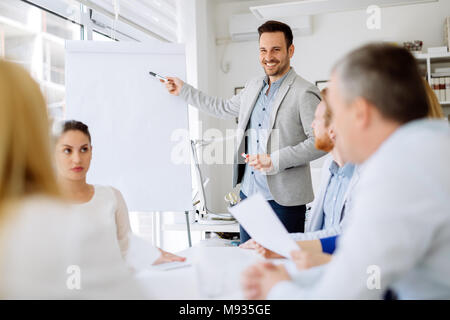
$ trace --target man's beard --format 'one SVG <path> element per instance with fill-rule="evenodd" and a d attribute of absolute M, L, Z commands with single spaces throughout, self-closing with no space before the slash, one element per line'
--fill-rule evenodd
<path fill-rule="evenodd" d="M 286 60 L 283 64 L 279 64 L 278 68 L 270 71 L 267 71 L 266 66 L 267 65 L 263 64 L 263 68 L 267 76 L 277 76 L 282 74 L 286 71 L 288 64 L 288 63 Z M 279 61 L 276 61 L 276 63 L 279 63 Z"/>
<path fill-rule="evenodd" d="M 315 140 L 315 147 L 319 150 L 321 150 L 327 152 L 327 153 L 331 151 L 334 147 L 334 142 L 326 135 L 323 137 L 316 137 Z"/>

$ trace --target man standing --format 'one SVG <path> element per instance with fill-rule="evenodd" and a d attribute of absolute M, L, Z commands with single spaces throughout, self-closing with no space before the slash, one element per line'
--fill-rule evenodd
<path fill-rule="evenodd" d="M 212 115 L 226 119 L 239 118 L 236 137 L 237 146 L 234 156 L 233 188 L 237 183 L 241 183 L 241 199 L 259 192 L 265 197 L 289 232 L 304 232 L 306 204 L 314 199 L 309 162 L 325 154 L 314 147 L 314 139 L 311 126 L 315 110 L 320 100 L 319 90 L 312 84 L 297 75 L 290 65 L 290 60 L 294 53 L 293 36 L 289 25 L 275 21 L 268 21 L 258 28 L 259 38 L 260 62 L 267 76 L 248 81 L 242 91 L 230 99 L 223 99 L 206 95 L 177 78 L 169 77 L 166 86 L 170 93 L 181 97 L 188 103 Z M 248 241 L 249 235 L 241 228 L 241 242 Z M 240 156 L 243 151 L 249 155 L 244 164 Z"/>

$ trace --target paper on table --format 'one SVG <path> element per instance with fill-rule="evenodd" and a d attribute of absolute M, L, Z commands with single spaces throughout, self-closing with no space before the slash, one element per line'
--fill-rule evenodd
<path fill-rule="evenodd" d="M 192 266 L 191 265 L 191 263 L 186 260 L 187 261 L 177 261 L 159 264 L 157 265 L 152 265 L 150 268 L 153 270 L 164 271 L 168 271 Z"/>
<path fill-rule="evenodd" d="M 261 194 L 256 194 L 240 202 L 239 204 L 229 208 L 229 210 L 232 214 L 239 222 L 251 237 L 262 246 L 279 254 L 287 258 L 290 258 L 290 252 L 294 250 L 299 250 L 299 248 L 293 239 L 289 235 L 286 229 Z"/>

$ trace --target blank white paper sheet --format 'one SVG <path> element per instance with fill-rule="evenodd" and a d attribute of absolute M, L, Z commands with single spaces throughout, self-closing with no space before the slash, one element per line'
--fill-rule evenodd
<path fill-rule="evenodd" d="M 158 42 L 146 43 L 90 41 L 66 41 L 66 118 L 82 121 L 88 125 L 92 135 L 93 157 L 88 177 L 88 183 L 114 186 L 122 192 L 130 211 L 179 211 L 192 210 L 192 189 L 190 159 L 190 145 L 188 131 L 188 105 L 179 97 L 170 95 L 163 84 L 148 74 L 150 71 L 167 76 L 174 76 L 186 79 L 186 63 L 184 45 Z"/>
<path fill-rule="evenodd" d="M 279 254 L 287 258 L 290 258 L 290 252 L 294 250 L 299 250 L 299 248 L 295 241 L 291 238 L 288 232 L 276 215 L 271 207 L 261 194 L 258 193 L 245 199 L 235 206 L 228 208 L 231 213 L 239 222 L 251 237 L 262 246 Z"/>

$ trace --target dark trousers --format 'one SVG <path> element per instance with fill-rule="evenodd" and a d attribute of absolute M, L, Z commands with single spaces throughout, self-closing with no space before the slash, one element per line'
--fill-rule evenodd
<path fill-rule="evenodd" d="M 298 232 L 304 232 L 306 205 L 290 206 L 284 206 L 279 204 L 273 200 L 269 200 L 268 202 L 278 217 L 289 233 Z M 240 225 L 240 242 L 243 243 L 250 239 L 249 234 Z M 241 201 L 247 198 L 245 194 L 241 190 L 240 195 Z"/>

